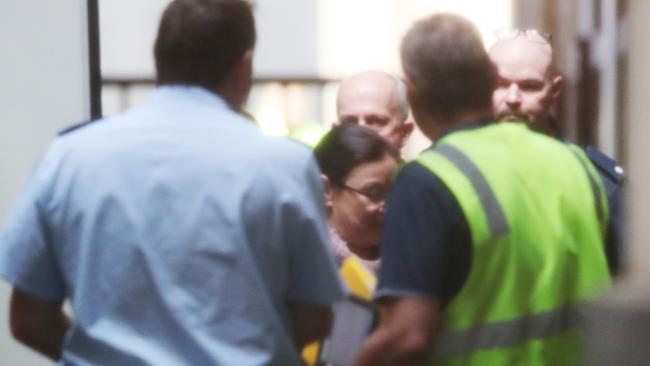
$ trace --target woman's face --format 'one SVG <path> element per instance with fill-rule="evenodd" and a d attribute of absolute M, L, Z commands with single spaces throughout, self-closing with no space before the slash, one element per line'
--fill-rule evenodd
<path fill-rule="evenodd" d="M 330 223 L 338 233 L 347 243 L 351 251 L 363 259 L 376 259 L 379 255 L 379 243 L 382 229 L 385 205 L 385 199 L 389 189 L 392 175 L 397 166 L 397 161 L 387 153 L 381 160 L 364 163 L 354 168 L 348 175 L 343 187 L 332 184 L 329 187 L 328 203 L 331 209 L 329 219 Z"/>

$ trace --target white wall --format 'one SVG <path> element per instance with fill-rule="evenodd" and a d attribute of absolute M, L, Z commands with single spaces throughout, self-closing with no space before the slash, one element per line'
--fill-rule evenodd
<path fill-rule="evenodd" d="M 381 70 L 400 75 L 399 44 L 402 36 L 415 20 L 436 12 L 452 12 L 465 15 L 475 22 L 487 46 L 494 41 L 493 30 L 512 25 L 512 0 L 436 0 L 255 0 L 255 12 L 258 35 L 254 66 L 256 76 L 282 78 L 290 76 L 340 79 L 363 70 Z M 113 0 L 101 2 L 102 71 L 106 77 L 154 77 L 152 46 L 159 17 L 168 0 Z M 252 94 L 250 110 L 263 120 L 268 116 L 269 122 L 261 121 L 263 127 L 269 126 L 268 131 L 277 130 L 273 125 L 278 124 L 278 131 L 286 130 L 282 124 L 287 118 L 287 110 L 293 110 L 283 96 L 278 95 L 262 98 L 270 90 L 256 90 Z M 313 108 L 301 108 L 305 113 L 300 120 L 313 121 L 317 110 L 322 114 L 315 119 L 326 124 L 335 120 L 335 104 L 336 86 L 328 85 L 321 94 L 305 92 L 311 99 L 298 102 Z M 104 112 L 113 114 L 121 110 L 123 101 L 115 90 L 104 90 Z M 428 140 L 416 132 L 404 152 L 406 157 L 413 156 L 428 144 Z M 142 88 L 132 91 L 127 97 L 128 105 L 137 105 L 147 99 L 153 88 Z M 281 93 L 282 88 L 271 86 L 276 89 Z"/>
<path fill-rule="evenodd" d="M 297 76 L 340 78 L 361 70 L 378 69 L 400 73 L 398 53 L 399 42 L 403 34 L 415 20 L 435 12 L 445 11 L 463 14 L 474 21 L 484 36 L 485 44 L 492 43 L 492 30 L 512 24 L 512 0 L 439 0 L 435 1 L 411 0 L 255 0 L 255 9 L 258 37 L 255 59 L 255 74 L 266 77 Z M 154 77 L 152 47 L 160 15 L 169 0 L 112 0 L 100 2 L 100 17 L 102 52 L 102 69 L 105 76 L 114 77 Z"/>
<path fill-rule="evenodd" d="M 493 30 L 512 25 L 512 0 L 494 0 L 490 1 L 472 0 L 359 0 L 352 1 L 343 0 L 321 0 L 319 4 L 319 23 L 318 34 L 320 55 L 318 73 L 330 77 L 344 77 L 353 73 L 370 69 L 384 70 L 400 75 L 399 46 L 402 37 L 415 21 L 437 12 L 450 12 L 460 14 L 472 20 L 482 34 L 486 46 L 493 42 Z"/>
<path fill-rule="evenodd" d="M 650 276 L 650 226 L 647 221 L 650 214 L 650 192 L 647 187 L 650 180 L 650 166 L 647 161 L 650 154 L 650 146 L 647 141 L 650 136 L 650 123 L 648 123 L 648 97 L 650 93 L 650 49 L 647 42 L 650 35 L 650 24 L 645 17 L 650 11 L 650 2 L 635 0 L 630 3 L 629 38 L 629 67 L 628 74 L 629 86 L 626 95 L 626 102 L 629 112 L 628 130 L 625 141 L 629 142 L 626 148 L 629 162 L 628 175 L 626 183 L 626 208 L 627 238 L 630 277 L 634 282 L 643 284 L 647 290 L 647 280 Z"/>
<path fill-rule="evenodd" d="M 627 178 L 624 185 L 625 201 L 625 233 L 626 267 L 622 278 L 618 280 L 612 292 L 596 303 L 588 314 L 587 354 L 588 358 L 584 364 L 597 366 L 614 365 L 647 365 L 650 358 L 650 349 L 647 342 L 650 337 L 650 288 L 647 283 L 650 276 L 650 226 L 647 221 L 650 214 L 650 192 L 647 187 L 650 180 L 650 167 L 648 163 L 650 127 L 648 120 L 648 95 L 650 95 L 650 49 L 648 45 L 650 26 L 646 15 L 650 13 L 650 2 L 643 0 L 631 0 L 629 4 L 628 17 L 626 25 L 625 41 L 629 51 L 627 75 L 628 85 L 626 90 L 618 90 L 624 94 L 623 102 L 628 110 L 627 124 L 624 149 L 628 158 Z"/>
<path fill-rule="evenodd" d="M 64 127 L 87 119 L 89 115 L 89 95 L 87 53 L 86 0 L 42 1 L 2 0 L 0 4 L 0 47 L 3 51 L 0 60 L 0 121 L 2 129 L 0 136 L 0 223 L 4 223 L 8 213 L 15 202 L 29 174 L 50 140 Z M 17 344 L 10 336 L 8 328 L 8 305 L 10 288 L 4 281 L 0 281 L 0 362 L 3 366 L 22 365 L 41 365 L 52 364 L 41 357 Z"/>
<path fill-rule="evenodd" d="M 317 30 L 319 25 L 317 15 L 317 1 L 291 0 L 256 0 L 255 11 L 258 39 L 255 58 L 255 74 L 262 76 L 313 76 L 318 75 L 319 46 L 317 40 Z M 169 0 L 112 0 L 100 2 L 101 67 L 105 77 L 154 77 L 153 45 L 160 17 Z"/>
<path fill-rule="evenodd" d="M 101 63 L 102 75 L 110 77 L 153 77 L 154 73 L 153 52 L 153 44 L 160 16 L 169 1 L 165 0 L 99 0 L 99 9 L 101 56 Z"/>

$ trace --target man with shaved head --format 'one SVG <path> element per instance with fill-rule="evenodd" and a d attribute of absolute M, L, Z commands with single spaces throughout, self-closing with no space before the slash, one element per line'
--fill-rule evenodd
<path fill-rule="evenodd" d="M 552 107 L 559 98 L 564 84 L 562 76 L 558 74 L 554 64 L 553 50 L 548 40 L 550 35 L 531 29 L 509 29 L 498 34 L 499 40 L 489 49 L 489 55 L 498 72 L 498 81 L 492 97 L 494 112 L 498 121 L 522 121 L 535 130 L 562 139 L 561 130 L 551 112 Z M 622 223 L 622 209 L 620 205 L 620 188 L 623 178 L 623 169 L 614 161 L 594 147 L 589 146 L 584 151 L 597 169 L 607 191 L 610 215 L 606 244 L 610 270 L 614 274 L 618 273 L 621 265 L 620 250 Z"/>
<path fill-rule="evenodd" d="M 499 40 L 490 50 L 489 54 L 498 71 L 498 83 L 493 95 L 493 107 L 498 120 L 505 121 L 523 121 L 537 131 L 556 136 L 558 132 L 550 113 L 550 109 L 559 97 L 563 84 L 563 77 L 557 74 L 553 65 L 552 49 L 550 45 L 540 33 L 528 29 L 523 33 L 512 38 Z"/>
<path fill-rule="evenodd" d="M 413 130 L 414 124 L 407 120 L 409 112 L 409 107 L 406 95 L 406 90 L 401 80 L 389 74 L 375 71 L 369 71 L 356 74 L 344 80 L 339 87 L 337 99 L 337 114 L 339 123 L 355 123 L 373 129 L 392 143 L 398 148 L 402 148 Z"/>

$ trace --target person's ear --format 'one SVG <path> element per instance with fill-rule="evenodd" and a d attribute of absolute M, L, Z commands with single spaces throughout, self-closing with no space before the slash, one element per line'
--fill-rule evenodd
<path fill-rule="evenodd" d="M 400 127 L 400 144 L 403 148 L 403 146 L 412 133 L 414 129 L 415 125 L 413 121 L 405 120 Z"/>
<path fill-rule="evenodd" d="M 416 92 L 416 87 L 414 83 L 408 75 L 405 75 L 402 80 L 406 88 L 408 102 L 413 107 L 414 103 Z"/>
<path fill-rule="evenodd" d="M 229 74 L 229 78 L 233 80 L 231 80 L 231 84 L 235 83 L 239 85 L 252 81 L 253 50 L 249 49 L 236 59 L 232 68 L 231 72 Z"/>
<path fill-rule="evenodd" d="M 324 187 L 325 205 L 328 210 L 330 210 L 332 206 L 332 194 L 331 183 L 329 179 L 326 175 L 322 174 L 321 173 L 321 178 Z"/>
<path fill-rule="evenodd" d="M 243 81 L 244 83 L 251 82 L 252 78 L 253 50 L 249 49 L 243 53 L 243 54 L 238 60 L 235 66 L 234 71 L 235 76 L 236 74 L 237 79 Z"/>
<path fill-rule="evenodd" d="M 240 111 L 247 98 L 252 86 L 252 74 L 253 50 L 249 49 L 237 60 L 227 81 L 228 92 L 229 96 L 227 99 L 231 107 L 236 111 Z"/>
<path fill-rule="evenodd" d="M 550 96 L 551 96 L 550 103 L 551 105 L 555 103 L 559 98 L 562 92 L 564 85 L 564 81 L 563 76 L 559 75 L 554 77 L 551 83 Z"/>

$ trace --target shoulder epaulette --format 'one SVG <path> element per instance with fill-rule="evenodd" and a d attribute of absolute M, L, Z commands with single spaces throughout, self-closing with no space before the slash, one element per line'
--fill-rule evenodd
<path fill-rule="evenodd" d="M 87 126 L 93 122 L 95 121 L 95 119 L 91 119 L 91 120 L 86 121 L 69 126 L 59 132 L 58 131 L 58 136 L 61 136 Z"/>
<path fill-rule="evenodd" d="M 596 148 L 592 146 L 588 146 L 585 150 L 587 156 L 600 172 L 608 177 L 618 184 L 621 184 L 625 176 L 624 169 L 620 166 L 612 159 Z"/>

